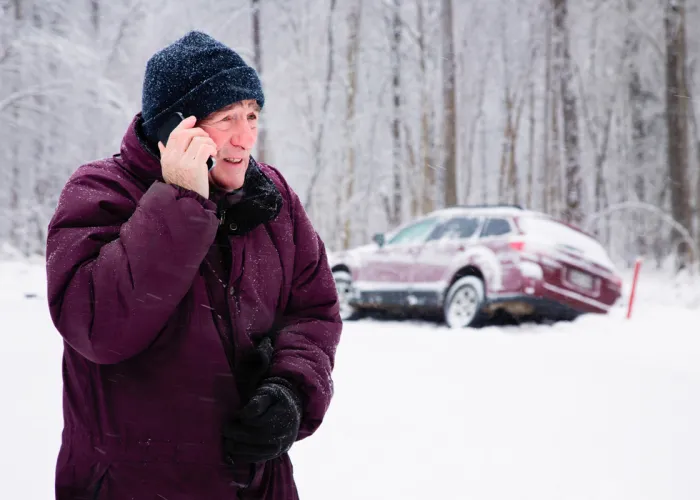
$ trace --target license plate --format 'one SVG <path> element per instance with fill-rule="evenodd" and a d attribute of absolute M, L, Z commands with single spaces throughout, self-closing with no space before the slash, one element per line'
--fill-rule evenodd
<path fill-rule="evenodd" d="M 569 281 L 573 284 L 579 287 L 586 289 L 593 289 L 594 283 L 594 278 L 590 275 L 586 273 L 575 270 L 570 270 L 569 275 Z"/>

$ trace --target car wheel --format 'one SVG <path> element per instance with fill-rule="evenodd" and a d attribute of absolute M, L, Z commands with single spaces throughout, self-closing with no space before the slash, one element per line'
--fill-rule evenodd
<path fill-rule="evenodd" d="M 347 271 L 336 271 L 332 273 L 335 281 L 340 307 L 340 316 L 342 320 L 351 320 L 356 318 L 359 316 L 357 308 L 348 303 L 352 293 L 352 277 Z"/>
<path fill-rule="evenodd" d="M 457 280 L 448 290 L 444 306 L 444 315 L 446 324 L 451 328 L 463 328 L 471 326 L 475 326 L 481 317 L 481 310 L 484 300 L 484 285 L 482 280 L 475 276 L 466 276 Z"/>

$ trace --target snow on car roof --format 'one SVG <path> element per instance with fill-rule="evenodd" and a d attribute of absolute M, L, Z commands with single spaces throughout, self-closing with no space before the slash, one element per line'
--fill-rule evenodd
<path fill-rule="evenodd" d="M 476 213 L 481 214 L 489 214 L 507 216 L 517 216 L 539 214 L 539 213 L 524 209 L 522 209 L 512 206 L 456 206 L 441 209 L 433 212 L 428 215 L 439 216 L 453 216 L 457 214 L 472 214 Z"/>
<path fill-rule="evenodd" d="M 597 238 L 584 229 L 575 225 L 569 224 L 562 220 L 540 211 L 519 208 L 515 206 L 477 206 L 472 207 L 468 206 L 458 206 L 445 208 L 434 211 L 424 216 L 426 218 L 438 217 L 439 218 L 446 218 L 453 217 L 457 215 L 473 216 L 477 215 L 482 216 L 492 216 L 511 217 L 526 218 L 530 217 L 546 219 L 562 225 L 596 240 Z"/>

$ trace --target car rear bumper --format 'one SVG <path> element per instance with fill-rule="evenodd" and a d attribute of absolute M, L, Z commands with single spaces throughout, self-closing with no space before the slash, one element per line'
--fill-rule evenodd
<path fill-rule="evenodd" d="M 505 311 L 517 317 L 540 317 L 554 320 L 565 319 L 573 319 L 586 312 L 559 301 L 547 298 L 531 296 L 531 295 L 519 294 L 521 295 L 504 295 L 487 299 L 482 309 L 486 314 L 491 315 L 495 314 L 498 310 Z"/>
<path fill-rule="evenodd" d="M 489 294 L 486 301 L 491 304 L 501 304 L 516 301 L 520 301 L 526 304 L 536 304 L 543 307 L 565 311 L 572 311 L 578 314 L 587 313 L 607 313 L 619 297 L 618 295 L 612 303 L 608 303 L 595 297 L 585 295 L 542 280 L 536 280 L 524 278 L 521 286 L 518 290 L 506 292 L 499 294 Z"/>
<path fill-rule="evenodd" d="M 600 313 L 607 313 L 614 304 L 615 300 L 611 303 L 607 303 L 601 300 L 545 282 L 540 284 L 541 296 L 555 299 L 565 303 L 583 312 Z"/>

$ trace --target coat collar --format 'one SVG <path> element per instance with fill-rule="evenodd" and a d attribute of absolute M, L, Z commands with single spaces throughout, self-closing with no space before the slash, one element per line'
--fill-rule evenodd
<path fill-rule="evenodd" d="M 215 186 L 210 187 L 210 199 L 217 204 L 220 221 L 220 230 L 232 235 L 243 235 L 259 225 L 275 219 L 280 212 L 283 204 L 283 198 L 276 185 L 263 171 L 260 165 L 252 156 L 245 177 L 244 184 L 240 189 L 230 192 L 226 192 Z"/>
<path fill-rule="evenodd" d="M 149 185 L 156 181 L 163 181 L 162 172 L 159 156 L 146 139 L 141 129 L 143 121 L 140 113 L 135 116 L 127 130 L 122 140 L 120 151 L 120 155 L 123 160 L 120 164 L 137 178 Z"/>

